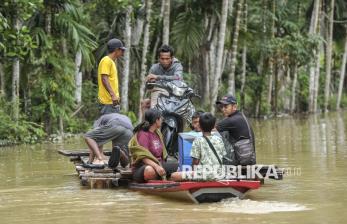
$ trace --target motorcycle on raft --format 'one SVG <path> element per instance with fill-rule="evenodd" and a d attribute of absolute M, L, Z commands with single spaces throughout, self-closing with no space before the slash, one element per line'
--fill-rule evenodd
<path fill-rule="evenodd" d="M 196 97 L 200 98 L 200 96 L 194 93 L 193 89 L 189 87 L 185 82 L 178 80 L 169 81 L 163 80 L 158 80 L 154 82 L 146 82 L 146 91 L 156 88 L 156 90 L 166 90 L 168 94 L 167 95 L 162 93 L 159 94 L 155 108 L 162 112 L 163 117 L 163 121 L 161 129 L 164 138 L 164 142 L 167 149 L 169 155 L 178 158 L 178 133 L 183 132 L 184 128 L 184 122 L 187 122 L 190 126 L 192 121 L 191 118 L 195 111 L 195 108 L 192 101 L 192 98 Z"/>

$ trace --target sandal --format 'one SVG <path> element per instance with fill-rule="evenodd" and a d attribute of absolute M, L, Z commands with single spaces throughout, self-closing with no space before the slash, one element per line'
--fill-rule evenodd
<path fill-rule="evenodd" d="M 116 168 L 118 166 L 120 159 L 121 154 L 120 150 L 121 150 L 119 146 L 114 146 L 112 150 L 112 152 L 108 162 L 108 166 L 111 168 Z"/>

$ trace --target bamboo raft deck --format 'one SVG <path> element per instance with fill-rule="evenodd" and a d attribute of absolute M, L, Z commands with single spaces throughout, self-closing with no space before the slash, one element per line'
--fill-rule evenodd
<path fill-rule="evenodd" d="M 101 169 L 99 168 L 87 168 L 82 165 L 86 164 L 88 160 L 89 152 L 85 151 L 79 151 L 59 150 L 58 153 L 64 156 L 69 157 L 70 160 L 74 165 L 82 186 L 93 189 L 114 188 L 123 187 L 127 187 L 132 178 L 132 174 L 130 168 L 123 168 L 119 166 L 115 169 L 111 169 L 107 167 Z M 107 156 L 111 155 L 111 151 L 107 151 L 103 153 Z"/>

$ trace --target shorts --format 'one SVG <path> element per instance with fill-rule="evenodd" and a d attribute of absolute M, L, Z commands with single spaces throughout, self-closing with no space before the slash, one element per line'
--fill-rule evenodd
<path fill-rule="evenodd" d="M 118 122 L 114 121 L 115 122 L 110 122 L 109 124 L 100 126 L 93 129 L 87 132 L 84 136 L 92 139 L 95 140 L 98 145 L 99 146 L 103 145 L 110 141 L 112 141 L 113 146 L 117 145 L 118 146 L 127 146 L 133 134 L 132 130 L 131 130 L 119 125 Z"/>
<path fill-rule="evenodd" d="M 100 117 L 101 116 L 106 114 L 115 113 L 119 113 L 120 111 L 120 105 L 104 104 L 99 104 Z"/>
<path fill-rule="evenodd" d="M 139 183 L 141 183 L 145 182 L 144 177 L 144 171 L 147 165 L 142 163 L 140 164 L 134 168 L 133 175 L 133 180 Z M 178 163 L 174 163 L 170 162 L 171 163 L 163 162 L 162 165 L 166 172 L 166 177 L 169 178 L 170 178 L 171 174 L 177 171 L 178 167 Z M 156 179 L 160 180 L 160 177 L 157 173 L 157 177 Z"/>

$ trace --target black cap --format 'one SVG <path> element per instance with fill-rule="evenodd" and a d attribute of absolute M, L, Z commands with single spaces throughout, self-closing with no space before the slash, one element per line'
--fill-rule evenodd
<path fill-rule="evenodd" d="M 232 95 L 228 94 L 230 95 L 226 95 L 221 98 L 221 100 L 217 101 L 216 100 L 216 104 L 237 104 L 237 102 L 236 98 Z"/>
<path fill-rule="evenodd" d="M 107 48 L 109 52 L 113 52 L 114 50 L 119 49 L 126 50 L 126 49 L 123 44 L 119 39 L 114 38 L 110 40 L 107 43 Z"/>

